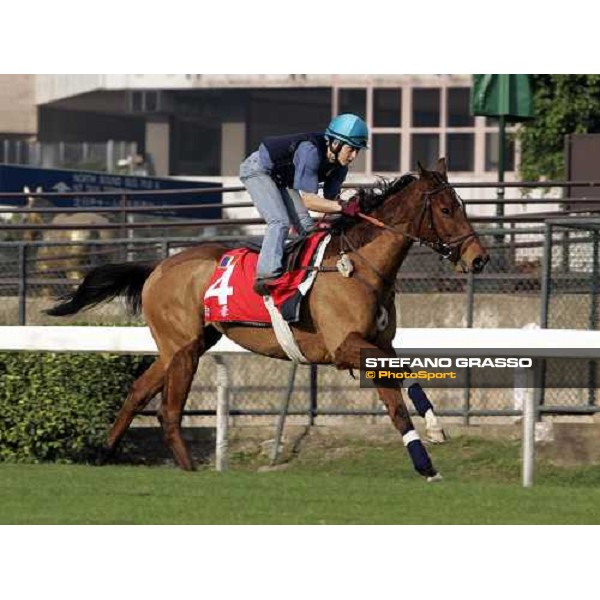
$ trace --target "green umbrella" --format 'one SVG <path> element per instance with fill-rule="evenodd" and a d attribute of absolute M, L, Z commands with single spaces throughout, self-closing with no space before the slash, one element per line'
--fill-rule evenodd
<path fill-rule="evenodd" d="M 474 116 L 490 116 L 499 118 L 498 163 L 498 182 L 504 182 L 506 139 L 506 122 L 520 122 L 534 118 L 533 107 L 532 89 L 529 75 L 513 74 L 479 74 L 473 76 L 473 85 L 471 95 L 471 111 Z M 497 204 L 497 216 L 503 216 L 504 210 L 502 203 Z M 504 188 L 498 188 L 498 199 L 504 199 Z"/>
<path fill-rule="evenodd" d="M 529 75 L 519 75 L 507 74 L 491 75 L 473 75 L 473 85 L 471 99 L 471 108 L 473 115 L 492 116 L 502 118 L 507 122 L 518 122 L 534 118 L 533 111 L 532 93 Z"/>
<path fill-rule="evenodd" d="M 471 92 L 471 111 L 474 116 L 486 116 L 497 117 L 499 121 L 498 150 L 498 180 L 500 184 L 504 181 L 506 148 L 506 122 L 520 122 L 534 118 L 532 88 L 529 75 L 513 74 L 479 74 L 473 76 L 473 84 Z M 496 215 L 500 217 L 504 216 L 504 206 L 502 202 L 504 198 L 504 188 L 499 186 L 497 193 L 498 203 L 496 209 Z"/>

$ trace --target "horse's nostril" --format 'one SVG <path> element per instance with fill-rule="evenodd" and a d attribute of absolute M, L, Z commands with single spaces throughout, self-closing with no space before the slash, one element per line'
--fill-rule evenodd
<path fill-rule="evenodd" d="M 479 257 L 478 257 L 473 260 L 472 267 L 474 273 L 480 273 L 484 267 L 485 263 L 483 259 Z"/>

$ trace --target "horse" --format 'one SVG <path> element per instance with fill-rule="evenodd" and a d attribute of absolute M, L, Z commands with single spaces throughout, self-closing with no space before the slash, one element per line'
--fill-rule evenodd
<path fill-rule="evenodd" d="M 463 203 L 448 181 L 445 158 L 440 158 L 434 170 L 429 171 L 419 164 L 417 174 L 406 174 L 392 181 L 384 180 L 372 189 L 359 188 L 361 212 L 357 218 L 342 216 L 332 225 L 332 236 L 313 285 L 304 301 L 299 322 L 290 327 L 298 347 L 309 363 L 334 366 L 341 370 L 361 369 L 360 350 L 371 349 L 377 357 L 396 357 L 392 342 L 396 332 L 395 295 L 396 275 L 412 245 L 418 243 L 427 246 L 454 264 L 457 270 L 479 273 L 490 259 L 467 218 Z M 224 253 L 232 248 L 221 243 L 205 242 L 154 264 L 129 263 L 98 266 L 89 272 L 79 287 L 46 312 L 54 316 L 70 315 L 122 295 L 133 312 L 142 311 L 158 349 L 158 358 L 133 384 L 108 434 L 105 452 L 112 453 L 135 417 L 158 392 L 162 391 L 162 401 L 158 413 L 165 440 L 178 466 L 185 470 L 194 470 L 194 464 L 181 432 L 182 414 L 199 359 L 224 335 L 249 351 L 274 358 L 288 360 L 271 327 L 262 328 L 231 323 L 204 322 L 203 300 L 212 274 Z M 430 481 L 441 479 L 415 429 L 399 384 L 376 388 L 393 424 L 400 434 L 416 471 Z M 334 265 L 344 253 L 352 261 L 356 270 L 348 277 L 342 277 Z M 417 386 L 417 408 L 422 417 L 432 407 L 423 391 Z M 383 309 L 388 313 L 387 325 L 378 327 L 377 321 Z"/>
<path fill-rule="evenodd" d="M 22 216 L 21 223 L 34 226 L 49 225 L 48 229 L 26 229 L 23 235 L 23 240 L 27 242 L 48 242 L 50 244 L 30 247 L 31 254 L 35 254 L 35 275 L 51 278 L 64 277 L 71 280 L 79 280 L 83 278 L 85 273 L 85 266 L 89 263 L 92 247 L 77 242 L 90 241 L 97 238 L 104 241 L 109 240 L 114 234 L 109 230 L 102 230 L 98 233 L 90 229 L 71 229 L 67 230 L 51 229 L 50 225 L 90 225 L 101 226 L 109 223 L 108 219 L 96 213 L 61 213 L 53 217 L 45 217 L 41 212 L 28 212 Z M 35 196 L 26 185 L 23 193 L 28 194 L 27 198 L 26 207 L 32 209 L 52 207 L 52 203 L 43 196 L 43 188 L 38 186 L 35 191 Z M 54 288 L 51 284 L 40 288 L 42 295 L 51 295 Z M 64 245 L 51 245 L 55 242 L 71 242 L 75 242 L 74 246 Z"/>

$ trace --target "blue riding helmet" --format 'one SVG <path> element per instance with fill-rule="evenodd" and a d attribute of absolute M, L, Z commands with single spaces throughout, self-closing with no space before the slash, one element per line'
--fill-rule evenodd
<path fill-rule="evenodd" d="M 367 144 L 369 132 L 366 123 L 359 117 L 353 114 L 341 114 L 332 119 L 325 132 L 325 136 L 329 139 L 337 139 L 357 149 L 368 148 Z"/>

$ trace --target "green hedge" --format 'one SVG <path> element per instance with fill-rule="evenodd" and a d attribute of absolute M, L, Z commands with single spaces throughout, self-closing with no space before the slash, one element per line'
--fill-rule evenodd
<path fill-rule="evenodd" d="M 154 359 L 150 357 L 98 354 L 0 353 L 0 460 L 26 462 L 56 461 L 63 462 L 83 462 L 93 460 L 104 443 L 106 434 L 132 383 Z"/>

